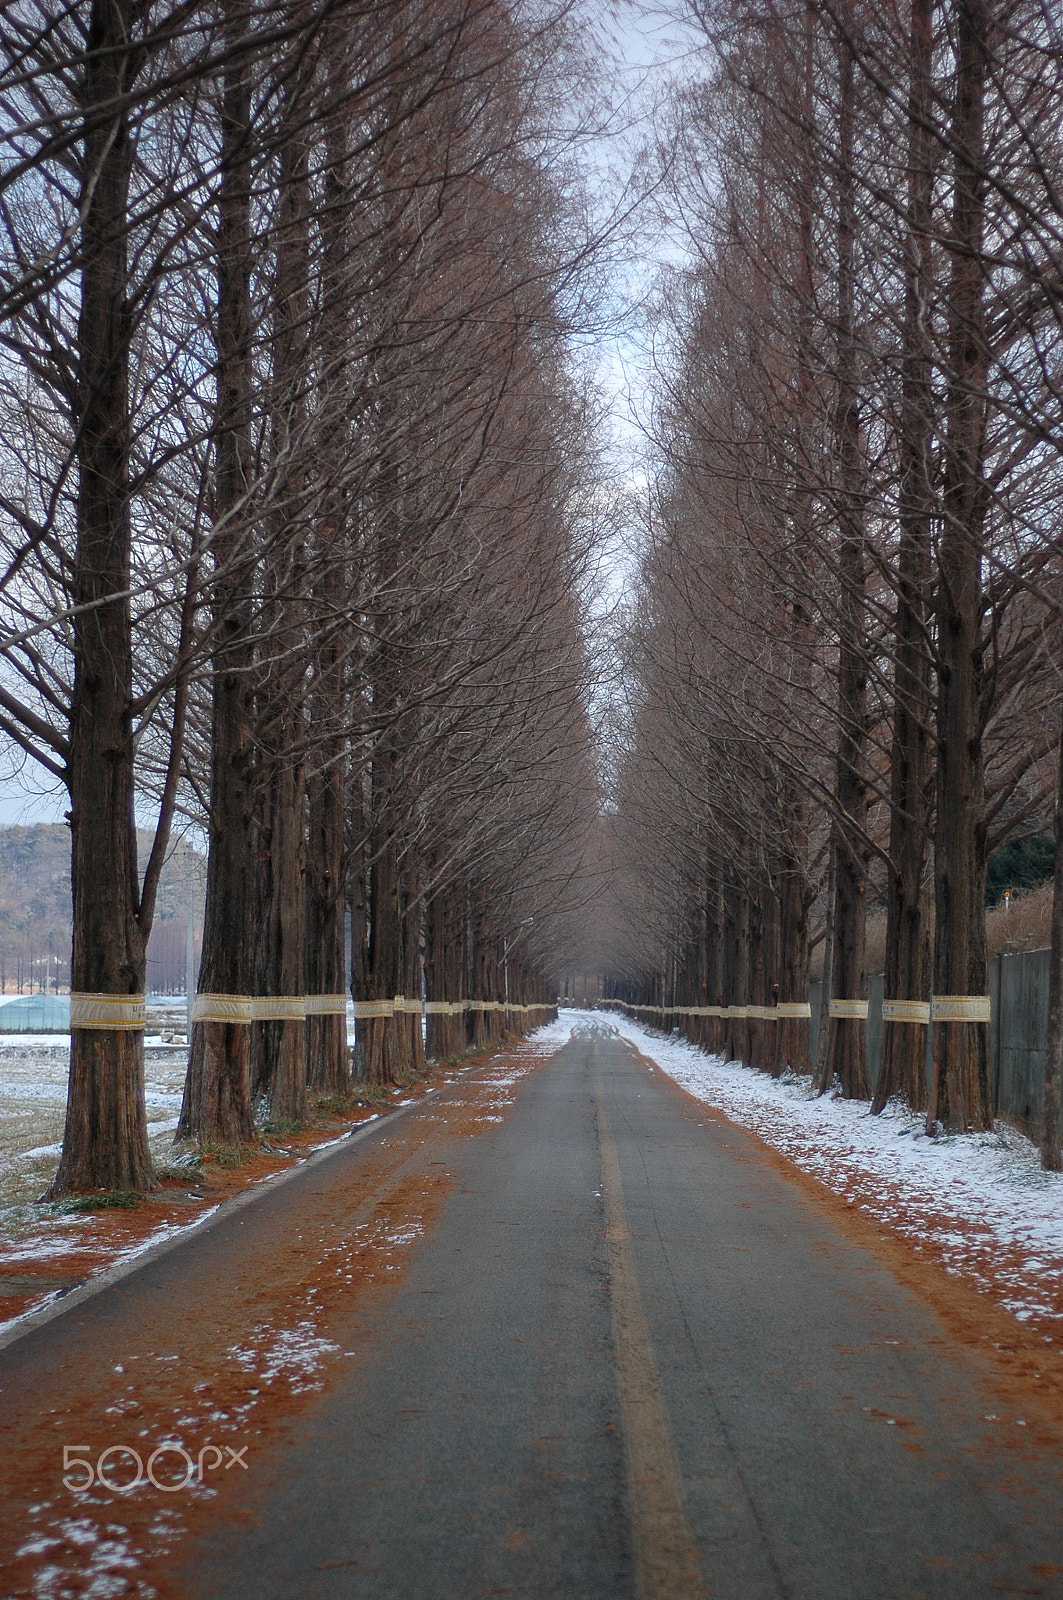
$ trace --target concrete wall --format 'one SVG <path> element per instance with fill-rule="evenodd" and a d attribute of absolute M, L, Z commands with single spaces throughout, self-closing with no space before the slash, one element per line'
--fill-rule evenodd
<path fill-rule="evenodd" d="M 989 1067 L 995 1110 L 1035 1138 L 1039 1137 L 1042 1109 L 1048 999 L 1049 953 L 1048 949 L 994 956 L 989 965 L 989 988 L 992 1018 L 989 1029 Z M 883 977 L 880 973 L 869 978 L 868 1055 L 872 1085 L 876 1081 L 881 1057 Z M 821 982 L 811 985 L 812 1025 L 812 1051 L 815 1058 L 821 1007 Z M 927 1062 L 928 1082 L 932 1055 L 932 1029 L 927 1029 Z"/>

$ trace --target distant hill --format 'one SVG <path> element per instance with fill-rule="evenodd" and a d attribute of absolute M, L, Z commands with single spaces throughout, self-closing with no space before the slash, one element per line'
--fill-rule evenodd
<path fill-rule="evenodd" d="M 39 824 L 0 826 L 0 993 L 19 993 L 68 989 L 71 928 L 70 837 L 66 824 Z M 188 858 L 182 846 L 166 863 L 160 884 L 155 921 L 148 953 L 148 987 L 161 992 L 178 992 L 184 988 L 186 923 L 188 892 Z M 205 861 L 198 853 L 194 856 L 197 941 L 201 925 Z M 152 842 L 144 832 L 138 838 L 142 871 Z"/>

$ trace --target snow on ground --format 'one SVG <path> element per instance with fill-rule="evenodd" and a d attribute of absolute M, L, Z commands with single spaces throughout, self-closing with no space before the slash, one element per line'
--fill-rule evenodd
<path fill-rule="evenodd" d="M 234 1345 L 228 1353 L 237 1365 L 268 1383 L 282 1375 L 288 1380 L 294 1393 L 320 1387 L 313 1379 L 328 1359 L 339 1352 L 340 1346 L 319 1334 L 315 1322 L 305 1317 L 293 1328 L 275 1330 L 263 1324 L 250 1329 L 244 1345 Z"/>
<path fill-rule="evenodd" d="M 552 1055 L 569 1042 L 578 1013 L 568 1011 L 559 1015 L 557 1020 L 544 1024 L 527 1035 L 520 1042 L 520 1051 L 529 1051 L 542 1056 Z"/>
<path fill-rule="evenodd" d="M 867 1103 L 813 1095 L 810 1078 L 788 1073 L 778 1081 L 760 1071 L 708 1055 L 678 1037 L 665 1037 L 611 1012 L 609 1020 L 619 1033 L 692 1095 L 720 1111 L 880 1223 L 932 1252 L 951 1273 L 964 1277 L 1024 1322 L 1037 1322 L 1049 1342 L 1063 1336 L 1063 1175 L 1042 1172 L 1034 1144 L 1003 1122 L 994 1133 L 927 1138 L 921 1117 L 894 1103 L 879 1116 L 871 1116 Z M 579 1014 L 566 1013 L 569 1028 Z"/>
<path fill-rule="evenodd" d="M 65 1117 L 69 1063 L 69 1035 L 39 1035 L 17 1034 L 0 1036 L 0 1240 L 9 1239 L 37 1222 L 33 1203 L 51 1181 L 60 1155 Z M 163 1164 L 171 1157 L 170 1144 L 179 1117 L 188 1050 L 164 1042 L 158 1034 L 150 1034 L 145 1039 L 145 1087 L 149 1138 L 155 1158 Z"/>

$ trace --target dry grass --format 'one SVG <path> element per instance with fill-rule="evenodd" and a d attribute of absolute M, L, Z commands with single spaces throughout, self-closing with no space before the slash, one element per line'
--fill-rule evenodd
<path fill-rule="evenodd" d="M 1053 886 L 1050 882 L 1022 895 L 1013 895 L 1007 911 L 1001 904 L 987 912 L 987 942 L 989 957 L 1014 951 L 1044 948 L 1050 944 Z"/>
<path fill-rule="evenodd" d="M 986 916 L 987 953 L 990 958 L 1000 954 L 1044 948 L 1050 943 L 1053 886 L 1050 881 L 1024 894 L 1013 894 L 1008 909 L 1001 905 L 988 910 Z M 869 914 L 867 925 L 867 969 L 869 973 L 881 973 L 885 966 L 886 936 L 886 914 L 884 909 L 876 909 Z M 822 977 L 823 959 L 822 940 L 814 952 L 811 977 L 817 981 Z"/>

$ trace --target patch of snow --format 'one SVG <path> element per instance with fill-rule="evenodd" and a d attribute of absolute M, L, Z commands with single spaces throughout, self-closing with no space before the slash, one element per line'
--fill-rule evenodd
<path fill-rule="evenodd" d="M 129 1576 L 141 1563 L 130 1547 L 127 1530 L 111 1523 L 103 1532 L 96 1523 L 86 1518 L 62 1518 L 51 1524 L 55 1534 L 32 1536 L 19 1551 L 20 1555 L 54 1552 L 52 1560 L 35 1574 L 34 1593 L 42 1600 L 50 1600 L 74 1592 L 68 1587 L 73 1570 L 81 1576 L 77 1593 L 95 1600 L 106 1600 L 130 1593 Z M 55 1557 L 66 1556 L 62 1565 Z"/>
<path fill-rule="evenodd" d="M 523 1038 L 518 1048 L 542 1055 L 552 1055 L 569 1042 L 572 1032 L 572 1023 L 573 1013 L 569 1012 L 558 1016 L 558 1019 L 544 1024 Z"/>
<path fill-rule="evenodd" d="M 0 1048 L 9 1047 L 32 1048 L 38 1050 L 70 1050 L 70 1034 L 28 1034 L 24 1031 L 15 1033 L 0 1033 Z"/>
<path fill-rule="evenodd" d="M 141 1241 L 123 1251 L 114 1258 L 113 1265 L 124 1264 L 137 1258 L 166 1240 L 201 1226 L 219 1210 L 219 1203 L 206 1208 L 195 1216 L 186 1220 L 162 1225 Z"/>
<path fill-rule="evenodd" d="M 409 1222 L 385 1233 L 384 1240 L 388 1245 L 401 1245 L 411 1243 L 424 1235 L 424 1227 L 418 1222 Z"/>
<path fill-rule="evenodd" d="M 7 1248 L 3 1253 L 3 1260 L 5 1265 L 22 1261 L 42 1261 L 81 1251 L 86 1247 L 83 1216 L 74 1216 L 67 1218 L 55 1218 L 56 1223 L 65 1221 L 71 1225 L 72 1232 L 63 1236 L 36 1236 L 23 1246 Z"/>
<path fill-rule="evenodd" d="M 279 1376 L 285 1376 L 296 1393 L 313 1386 L 309 1382 L 328 1358 L 340 1353 L 340 1346 L 318 1334 L 314 1322 L 305 1319 L 292 1328 L 275 1331 L 261 1324 L 252 1330 L 248 1345 L 232 1347 L 228 1353 L 238 1366 L 269 1383 Z"/>
<path fill-rule="evenodd" d="M 41 1100 L 65 1102 L 67 1090 L 67 1081 L 65 1071 L 62 1079 L 49 1082 L 32 1082 L 9 1078 L 0 1079 L 0 1097 L 21 1100 Z"/>

